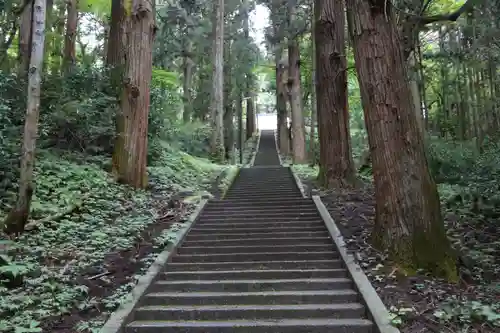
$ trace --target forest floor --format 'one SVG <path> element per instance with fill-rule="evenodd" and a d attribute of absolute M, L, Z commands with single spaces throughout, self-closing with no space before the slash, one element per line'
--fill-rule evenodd
<path fill-rule="evenodd" d="M 4 257 L 11 261 L 7 266 L 0 267 L 5 270 L 18 270 L 19 274 L 24 276 L 24 283 L 18 287 L 0 285 L 0 332 L 36 332 L 55 333 L 98 332 L 112 311 L 125 301 L 140 275 L 146 271 L 166 245 L 174 240 L 203 195 L 219 198 L 226 191 L 237 170 L 236 166 L 214 164 L 205 159 L 195 157 L 171 149 L 157 166 L 149 167 L 150 185 L 147 191 L 134 191 L 113 182 L 108 173 L 94 163 L 64 159 L 52 154 L 41 158 L 38 167 L 37 197 L 34 201 L 35 212 L 46 206 L 42 216 L 51 216 L 50 207 L 54 216 L 77 197 L 84 198 L 73 206 L 77 207 L 55 221 L 51 219 L 12 242 L 0 237 L 0 250 L 4 249 Z M 255 148 L 255 137 L 246 144 L 245 159 L 248 163 Z M 76 191 L 71 201 L 66 197 Z"/>
<path fill-rule="evenodd" d="M 439 333 L 443 332 L 454 333 L 488 333 L 498 332 L 500 327 L 500 225 L 497 218 L 486 218 L 483 214 L 473 213 L 465 207 L 444 210 L 448 235 L 455 247 L 460 250 L 464 263 L 460 266 L 461 278 L 460 284 L 452 284 L 430 277 L 421 271 L 415 276 L 407 277 L 390 262 L 385 253 L 381 253 L 370 245 L 369 237 L 373 228 L 375 213 L 374 191 L 371 185 L 367 184 L 361 188 L 334 192 L 321 191 L 321 197 L 344 237 L 348 251 L 354 255 L 390 312 L 393 325 L 399 327 L 402 333 Z M 317 188 L 315 180 L 317 169 L 294 165 L 294 170 L 302 181 L 306 192 L 310 195 L 311 189 Z"/>

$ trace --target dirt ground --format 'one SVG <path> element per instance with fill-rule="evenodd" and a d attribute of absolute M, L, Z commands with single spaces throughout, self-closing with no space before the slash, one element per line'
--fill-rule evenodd
<path fill-rule="evenodd" d="M 386 306 L 394 315 L 394 323 L 399 324 L 401 332 L 406 333 L 451 333 L 500 332 L 500 326 L 495 326 L 491 321 L 485 320 L 485 316 L 496 319 L 498 325 L 500 321 L 499 307 L 500 303 L 500 245 L 498 241 L 500 234 L 500 225 L 497 220 L 486 220 L 475 215 L 458 216 L 456 212 L 447 211 L 445 218 L 449 236 L 455 239 L 454 243 L 467 244 L 469 252 L 488 249 L 483 260 L 469 260 L 466 266 L 460 266 L 461 280 L 460 284 L 450 284 L 444 281 L 430 277 L 422 273 L 416 276 L 406 277 L 397 270 L 384 253 L 379 252 L 370 245 L 369 239 L 375 215 L 374 190 L 368 185 L 363 188 L 332 193 L 323 193 L 322 200 L 344 236 L 348 251 L 354 255 L 372 283 Z M 315 187 L 313 180 L 303 180 L 307 193 Z M 488 251 L 492 256 L 486 255 Z"/>

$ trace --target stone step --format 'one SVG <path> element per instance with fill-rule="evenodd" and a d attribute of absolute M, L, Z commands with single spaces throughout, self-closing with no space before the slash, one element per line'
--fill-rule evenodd
<path fill-rule="evenodd" d="M 313 211 L 317 211 L 316 207 L 311 203 L 305 203 L 298 205 L 297 204 L 286 206 L 281 205 L 279 206 L 261 206 L 257 205 L 249 206 L 243 206 L 237 207 L 232 205 L 230 206 L 209 206 L 204 208 L 203 213 L 211 213 L 213 212 L 218 213 L 231 214 L 235 212 L 254 212 L 271 213 L 292 212 Z"/>
<path fill-rule="evenodd" d="M 253 200 L 252 201 L 246 200 L 219 200 L 211 199 L 205 207 L 205 209 L 215 207 L 213 208 L 220 207 L 271 207 L 276 206 L 291 207 L 306 205 L 314 205 L 312 199 L 308 198 L 293 198 L 285 201 L 278 199 L 270 199 L 263 201 L 257 202 Z"/>
<path fill-rule="evenodd" d="M 303 279 L 277 279 L 223 280 L 185 280 L 181 281 L 159 280 L 154 283 L 150 286 L 150 292 L 164 292 L 168 291 L 185 292 L 231 292 L 272 291 L 312 290 L 352 289 L 353 288 L 351 279 L 345 278 L 319 278 L 317 279 L 309 278 Z"/>
<path fill-rule="evenodd" d="M 304 260 L 331 260 L 339 258 L 337 253 L 333 251 L 311 252 L 276 252 L 268 253 L 270 252 L 254 253 L 230 253 L 208 254 L 193 254 L 189 255 L 185 254 L 184 255 L 178 254 L 172 257 L 172 262 L 183 263 L 208 262 L 227 262 L 250 261 L 263 261 L 270 260 L 277 261 L 281 260 L 285 261 Z"/>
<path fill-rule="evenodd" d="M 232 185 L 232 188 L 236 188 L 246 186 L 256 186 L 260 187 L 273 186 L 296 185 L 294 177 L 290 174 L 284 174 L 275 172 L 267 175 L 265 177 L 261 175 L 251 175 L 253 176 L 245 175 L 240 175 Z"/>
<path fill-rule="evenodd" d="M 256 244 L 251 246 L 246 245 L 240 246 L 222 246 L 224 245 L 216 246 L 183 246 L 177 250 L 177 253 L 181 255 L 190 254 L 223 254 L 228 253 L 233 254 L 246 253 L 250 253 L 254 254 L 263 253 L 271 254 L 277 252 L 277 253 L 290 252 L 321 252 L 334 251 L 336 247 L 332 244 L 306 244 L 284 245 L 260 245 Z"/>
<path fill-rule="evenodd" d="M 287 239 L 310 238 L 330 238 L 330 234 L 326 231 L 326 227 L 322 230 L 318 231 L 309 231 L 287 232 L 289 231 L 277 232 L 276 231 L 270 232 L 262 231 L 249 234 L 244 233 L 240 233 L 238 229 L 230 233 L 197 233 L 199 234 L 189 233 L 186 237 L 184 243 L 194 241 L 214 241 L 233 240 L 255 238 L 264 239 L 268 238 L 275 239 Z"/>
<path fill-rule="evenodd" d="M 284 207 L 283 206 L 279 207 L 276 206 L 272 207 L 261 207 L 257 206 L 236 208 L 237 207 L 213 207 L 204 209 L 202 213 L 206 214 L 210 213 L 211 214 L 215 213 L 220 214 L 235 214 L 246 213 L 269 214 L 277 214 L 286 212 L 290 214 L 294 213 L 295 214 L 303 212 L 314 212 L 318 211 L 314 205 L 310 204 L 308 205 Z"/>
<path fill-rule="evenodd" d="M 237 197 L 231 198 L 225 197 L 223 202 L 226 204 L 240 204 L 244 203 L 246 204 L 267 206 L 272 205 L 278 205 L 296 202 L 304 202 L 313 200 L 309 198 L 305 198 L 301 196 L 294 196 L 286 198 L 278 197 L 265 197 L 255 196 L 250 199 L 245 197 Z M 215 201 L 218 203 L 221 201 Z"/>
<path fill-rule="evenodd" d="M 334 244 L 331 238 L 327 236 L 322 237 L 294 237 L 286 238 L 282 237 L 270 238 L 272 237 L 266 238 L 245 238 L 223 239 L 195 240 L 187 239 L 183 242 L 183 246 L 212 246 L 216 244 L 225 246 L 236 245 L 256 245 L 254 244 L 263 245 L 293 245 L 303 243 L 326 244 Z"/>
<path fill-rule="evenodd" d="M 299 219 L 309 219 L 314 217 L 321 218 L 317 210 L 299 211 L 287 211 L 271 213 L 261 212 L 247 212 L 243 211 L 239 212 L 235 212 L 231 214 L 222 214 L 214 212 L 203 212 L 200 217 L 200 221 L 213 220 L 213 219 L 222 220 L 247 219 L 245 220 L 258 219 L 271 220 L 291 218 L 298 220 Z"/>
<path fill-rule="evenodd" d="M 137 308 L 133 316 L 133 320 L 190 320 L 194 319 L 199 320 L 233 320 L 237 319 L 266 320 L 276 320 L 289 318 L 300 319 L 323 318 L 332 318 L 336 319 L 355 318 L 363 316 L 365 311 L 364 306 L 358 303 L 339 303 L 337 304 L 303 304 L 281 305 L 210 305 L 184 306 L 171 306 L 167 305 L 159 306 L 145 306 Z"/>
<path fill-rule="evenodd" d="M 255 228 L 249 227 L 234 229 L 228 229 L 223 226 L 219 228 L 201 228 L 196 226 L 190 230 L 189 235 L 220 234 L 232 234 L 237 233 L 241 234 L 250 235 L 256 234 L 265 231 L 260 228 Z M 275 234 L 286 232 L 315 232 L 319 231 L 322 232 L 326 230 L 326 226 L 322 225 L 314 226 L 306 227 L 308 226 L 294 227 L 277 227 L 267 231 L 270 234 Z"/>
<path fill-rule="evenodd" d="M 232 262 L 228 261 L 224 262 L 172 262 L 166 266 L 165 270 L 170 272 L 175 271 L 196 271 L 207 270 L 211 271 L 216 270 L 243 270 L 247 269 L 252 270 L 256 269 L 263 270 L 268 269 L 273 270 L 284 269 L 328 269 L 343 268 L 342 260 L 338 259 L 328 259 L 318 260 L 320 259 L 304 260 L 276 261 L 244 261 Z"/>
<path fill-rule="evenodd" d="M 252 182 L 244 184 L 238 184 L 231 186 L 230 191 L 244 191 L 251 192 L 264 191 L 269 192 L 274 189 L 278 191 L 298 190 L 295 182 L 292 177 L 289 181 L 275 182 L 270 182 L 260 183 Z"/>
<path fill-rule="evenodd" d="M 237 230 L 241 228 L 260 228 L 271 231 L 275 228 L 297 227 L 324 226 L 324 222 L 319 220 L 313 221 L 269 221 L 255 222 L 235 221 L 210 221 L 205 223 L 201 222 L 196 225 L 195 230 L 202 230 L 205 228 L 219 228 L 232 229 Z"/>
<path fill-rule="evenodd" d="M 200 218 L 198 223 L 210 223 L 226 221 L 229 223 L 235 223 L 242 222 L 240 223 L 263 222 L 302 222 L 315 221 L 322 220 L 320 214 L 316 212 L 300 213 L 296 212 L 294 215 L 290 214 L 286 214 L 280 215 L 279 213 L 273 214 L 255 214 L 246 216 L 242 214 L 216 214 L 204 215 Z"/>
<path fill-rule="evenodd" d="M 267 187 L 247 188 L 231 188 L 231 189 L 227 191 L 227 193 L 236 194 L 246 195 L 247 194 L 258 194 L 263 195 L 282 194 L 295 193 L 299 192 L 300 193 L 297 187 L 287 186 L 282 188 L 278 188 L 271 186 L 265 186 Z"/>
<path fill-rule="evenodd" d="M 291 278 L 295 279 L 314 278 L 344 278 L 348 276 L 346 269 L 320 269 L 286 270 L 281 269 L 279 270 L 230 270 L 224 271 L 220 270 L 216 271 L 179 271 L 173 272 L 167 271 L 162 274 L 163 278 L 169 280 L 193 280 L 197 279 L 206 280 L 235 280 L 242 279 L 246 280 L 253 279 L 257 280 L 262 279 L 284 279 Z"/>
<path fill-rule="evenodd" d="M 260 194 L 254 192 L 245 194 L 237 194 L 227 193 L 223 199 L 230 200 L 241 199 L 254 201 L 263 200 L 278 199 L 286 202 L 288 199 L 303 198 L 300 192 L 298 190 L 297 193 L 293 192 L 282 194 L 277 193 L 264 195 Z"/>
<path fill-rule="evenodd" d="M 305 202 L 304 199 L 299 199 L 301 200 L 290 202 L 273 202 L 268 205 L 261 204 L 257 204 L 251 201 L 242 202 L 236 203 L 229 201 L 222 203 L 217 203 L 209 202 L 205 207 L 203 211 L 205 212 L 212 211 L 225 211 L 229 210 L 252 209 L 259 209 L 269 211 L 275 210 L 278 211 L 282 211 L 287 210 L 291 208 L 300 209 L 315 207 L 313 203 L 309 201 Z"/>
<path fill-rule="evenodd" d="M 353 303 L 359 301 L 359 295 L 355 290 L 347 289 L 339 289 L 341 290 L 283 291 L 253 292 L 232 293 L 228 292 L 211 292 L 189 293 L 165 292 L 146 294 L 141 301 L 141 305 L 214 305 L 218 304 L 231 305 L 266 304 L 322 304 Z"/>
<path fill-rule="evenodd" d="M 324 333 L 328 332 L 335 333 L 375 333 L 372 321 L 364 319 L 327 319 L 288 319 L 269 321 L 271 320 L 241 320 L 219 321 L 134 321 L 127 326 L 124 333 Z"/>

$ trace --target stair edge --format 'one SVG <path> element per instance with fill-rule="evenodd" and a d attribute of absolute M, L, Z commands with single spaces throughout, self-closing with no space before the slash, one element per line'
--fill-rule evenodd
<path fill-rule="evenodd" d="M 121 333 L 130 321 L 131 316 L 139 301 L 153 283 L 158 275 L 163 271 L 165 265 L 178 247 L 179 247 L 193 226 L 195 225 L 208 202 L 208 199 L 202 199 L 193 213 L 189 217 L 186 223 L 188 226 L 182 230 L 180 235 L 161 252 L 150 266 L 145 274 L 140 276 L 137 283 L 128 296 L 129 301 L 122 303 L 118 309 L 113 312 L 100 330 L 100 333 Z"/>

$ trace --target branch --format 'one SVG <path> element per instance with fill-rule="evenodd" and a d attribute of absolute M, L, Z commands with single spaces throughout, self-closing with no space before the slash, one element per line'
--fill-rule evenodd
<path fill-rule="evenodd" d="M 462 6 L 455 11 L 450 13 L 445 14 L 441 14 L 425 17 L 420 17 L 416 19 L 421 25 L 425 25 L 436 22 L 445 21 L 450 21 L 454 22 L 463 14 L 473 9 L 475 5 L 476 5 L 482 0 L 467 0 Z"/>

